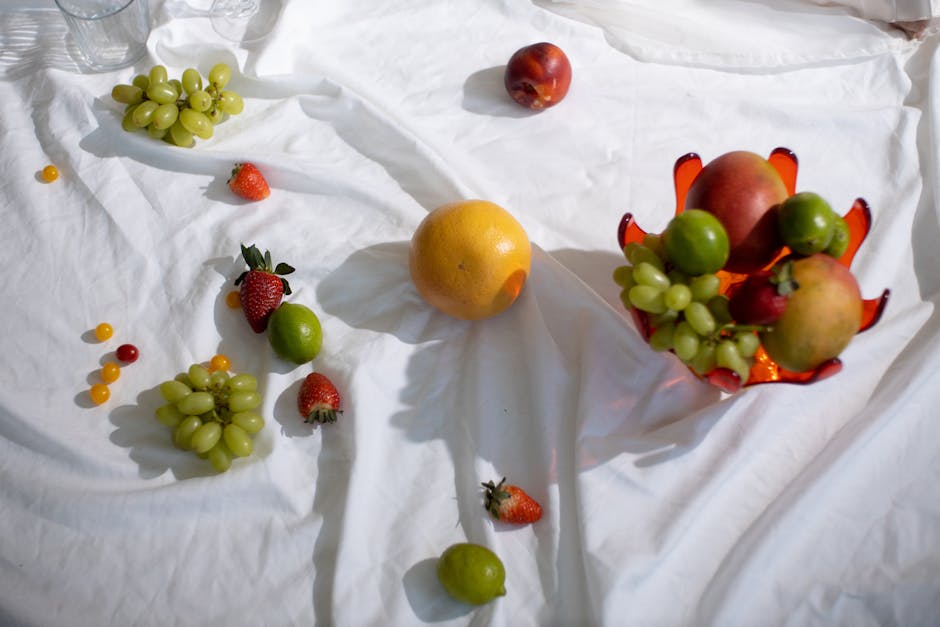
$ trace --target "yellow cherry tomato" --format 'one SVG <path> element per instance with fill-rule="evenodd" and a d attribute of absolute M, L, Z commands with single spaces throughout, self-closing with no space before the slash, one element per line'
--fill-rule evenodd
<path fill-rule="evenodd" d="M 238 290 L 234 290 L 229 292 L 226 296 L 225 302 L 229 308 L 236 309 L 241 306 L 240 299 L 240 294 Z"/>
<path fill-rule="evenodd" d="M 42 178 L 46 182 L 52 182 L 56 180 L 59 176 L 58 170 L 55 166 L 50 164 L 44 167 L 41 173 Z"/>
<path fill-rule="evenodd" d="M 94 333 L 96 338 L 100 341 L 105 341 L 111 338 L 113 334 L 113 327 L 109 323 L 103 322 L 96 326 Z"/>
<path fill-rule="evenodd" d="M 106 383 L 111 383 L 115 381 L 120 377 L 121 371 L 119 366 L 113 362 L 109 362 L 104 364 L 101 370 L 101 378 Z"/>
<path fill-rule="evenodd" d="M 210 359 L 209 368 L 209 372 L 220 371 L 228 371 L 231 365 L 230 359 L 225 354 L 217 354 Z"/>
<path fill-rule="evenodd" d="M 89 393 L 92 401 L 97 405 L 105 403 L 110 397 L 110 391 L 107 385 L 101 384 L 95 384 L 91 386 Z"/>

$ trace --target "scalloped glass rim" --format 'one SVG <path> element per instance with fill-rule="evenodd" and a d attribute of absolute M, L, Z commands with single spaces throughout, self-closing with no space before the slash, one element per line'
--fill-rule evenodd
<path fill-rule="evenodd" d="M 730 369 L 718 368 L 699 378 L 729 393 L 734 393 L 742 388 L 765 383 L 785 383 L 810 384 L 837 374 L 843 368 L 840 358 L 834 358 L 807 372 L 793 372 L 780 367 L 761 348 L 756 355 L 747 382 L 742 386 L 740 377 Z M 868 235 L 872 223 L 870 208 L 865 199 L 857 198 L 850 209 L 844 216 L 850 231 L 850 244 L 838 261 L 849 268 L 856 253 Z M 703 167 L 702 160 L 696 153 L 690 152 L 677 159 L 673 172 L 676 200 L 675 215 L 684 210 L 686 196 L 693 181 Z M 770 153 L 768 160 L 781 176 L 789 194 L 795 193 L 798 170 L 797 156 L 787 148 L 777 147 Z M 879 297 L 874 299 L 863 299 L 863 315 L 859 333 L 873 327 L 881 317 L 889 299 L 890 290 L 886 288 Z M 631 242 L 641 242 L 647 234 L 636 222 L 631 213 L 625 213 L 620 222 L 617 236 L 621 249 Z M 632 307 L 628 307 L 636 325 L 647 342 L 653 330 L 645 313 Z M 728 294 L 745 279 L 746 275 L 723 272 L 718 273 L 722 281 L 722 292 Z M 785 248 L 780 254 L 768 267 L 791 252 Z"/>

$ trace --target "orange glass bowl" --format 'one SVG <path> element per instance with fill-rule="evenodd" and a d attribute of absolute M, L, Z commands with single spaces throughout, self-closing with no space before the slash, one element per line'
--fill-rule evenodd
<path fill-rule="evenodd" d="M 839 358 L 834 358 L 807 372 L 793 372 L 778 366 L 761 347 L 754 357 L 748 380 L 743 386 L 740 377 L 730 369 L 718 368 L 700 378 L 726 392 L 735 393 L 743 387 L 766 383 L 786 383 L 809 384 L 829 377 L 841 371 L 842 363 Z M 870 208 L 864 199 L 858 198 L 844 218 L 849 228 L 850 244 L 838 261 L 849 268 L 857 251 L 868 234 L 871 224 Z M 673 174 L 676 197 L 675 215 L 684 210 L 686 196 L 692 183 L 703 167 L 701 158 L 696 153 L 687 153 L 676 161 Z M 787 148 L 779 147 L 772 151 L 768 159 L 780 175 L 790 195 L 795 193 L 798 165 L 796 155 Z M 859 333 L 868 329 L 878 322 L 888 302 L 890 290 L 885 289 L 879 298 L 863 300 L 863 314 Z M 631 213 L 625 213 L 621 220 L 617 236 L 621 249 L 631 242 L 641 243 L 647 234 L 636 222 Z M 646 313 L 633 307 L 628 307 L 639 330 L 647 342 L 654 330 Z M 722 293 L 729 295 L 748 275 L 719 271 Z M 792 253 L 785 247 L 780 255 L 766 267 L 772 266 L 778 259 Z"/>

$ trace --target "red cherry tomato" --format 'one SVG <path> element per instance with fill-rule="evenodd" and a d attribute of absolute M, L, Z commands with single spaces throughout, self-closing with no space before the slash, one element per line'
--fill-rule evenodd
<path fill-rule="evenodd" d="M 131 344 L 123 344 L 117 348 L 116 353 L 117 359 L 125 363 L 133 363 L 139 358 L 139 352 L 137 347 Z"/>

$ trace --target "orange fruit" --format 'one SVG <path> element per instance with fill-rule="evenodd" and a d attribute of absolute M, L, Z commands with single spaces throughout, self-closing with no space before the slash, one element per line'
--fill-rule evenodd
<path fill-rule="evenodd" d="M 443 205 L 430 212 L 420 223 L 413 236 L 410 247 L 409 266 L 413 281 L 424 299 L 439 310 L 460 319 L 477 320 L 493 316 L 507 309 L 518 297 L 530 272 L 531 262 L 531 244 L 521 224 L 507 211 L 494 203 L 482 200 L 466 200 Z"/>

